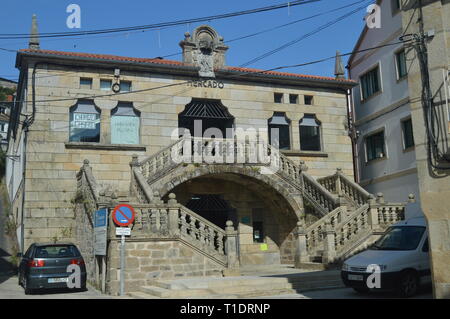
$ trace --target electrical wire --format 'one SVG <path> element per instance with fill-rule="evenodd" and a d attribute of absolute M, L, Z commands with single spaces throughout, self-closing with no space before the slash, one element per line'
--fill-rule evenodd
<path fill-rule="evenodd" d="M 121 32 L 126 32 L 140 30 L 158 29 L 158 28 L 188 24 L 193 23 L 204 22 L 240 16 L 276 10 L 284 8 L 307 4 L 310 3 L 322 1 L 323 0 L 299 0 L 276 5 L 263 7 L 240 11 L 222 14 L 203 17 L 179 20 L 145 25 L 127 27 L 117 28 L 103 29 L 84 31 L 57 32 L 51 33 L 40 33 L 39 38 L 65 37 L 74 36 L 82 36 L 96 34 L 114 33 Z M 0 34 L 0 39 L 17 39 L 28 38 L 30 34 L 25 34 Z"/>
<path fill-rule="evenodd" d="M 363 9 L 366 9 L 366 5 L 357 8 L 337 18 L 322 25 L 310 32 L 305 34 L 298 38 L 288 42 L 274 49 L 263 54 L 244 63 L 239 66 L 244 67 L 253 64 L 261 60 L 279 52 L 287 48 L 320 32 L 321 31 L 326 29 L 338 23 L 356 13 Z M 367 0 L 370 1 L 372 0 Z"/>
<path fill-rule="evenodd" d="M 90 99 L 104 97 L 108 97 L 120 95 L 124 95 L 136 93 L 140 93 L 149 91 L 171 87 L 191 83 L 191 81 L 185 81 L 178 83 L 168 84 L 156 87 L 132 91 L 127 92 L 111 93 L 107 93 L 99 95 L 81 96 L 69 98 L 42 100 L 34 101 L 37 103 L 45 103 L 63 101 L 81 99 Z M 335 55 L 324 58 L 299 64 L 280 66 L 268 69 L 262 70 L 240 71 L 232 71 L 238 73 L 238 74 L 234 76 L 230 76 L 229 78 L 245 76 L 251 74 L 262 74 L 273 71 L 290 68 L 295 68 L 315 64 L 324 62 L 336 58 Z M 412 40 L 406 40 L 393 43 L 376 46 L 360 50 L 356 50 L 346 53 L 340 54 L 341 57 L 345 56 L 349 56 L 353 54 L 358 53 L 374 50 L 381 48 L 410 42 Z M 4 103 L 29 103 L 31 101 L 17 100 L 10 102 L 1 102 Z"/>

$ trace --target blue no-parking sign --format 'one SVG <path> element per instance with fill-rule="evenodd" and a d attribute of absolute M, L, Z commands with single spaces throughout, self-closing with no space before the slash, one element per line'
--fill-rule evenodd
<path fill-rule="evenodd" d="M 135 212 L 132 206 L 131 206 L 127 204 L 118 204 L 114 209 L 112 215 L 113 221 L 114 221 L 116 225 L 120 226 L 125 227 L 133 223 L 135 216 Z"/>

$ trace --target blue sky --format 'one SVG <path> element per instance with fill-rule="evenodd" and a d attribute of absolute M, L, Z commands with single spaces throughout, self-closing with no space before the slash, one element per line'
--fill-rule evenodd
<path fill-rule="evenodd" d="M 19 9 L 16 1 L 3 1 L 0 16 L 0 34 L 29 33 L 31 25 L 31 17 L 33 13 L 37 14 L 40 32 L 54 32 L 77 31 L 140 25 L 220 14 L 283 3 L 283 1 L 262 0 L 230 1 L 195 0 L 190 1 L 178 0 L 159 1 L 113 0 L 104 1 L 80 0 L 26 0 Z M 41 39 L 41 49 L 110 54 L 137 57 L 155 57 L 180 52 L 179 42 L 186 31 L 191 31 L 202 23 L 171 27 L 163 30 L 124 34 L 102 35 L 60 39 Z M 279 66 L 302 63 L 334 55 L 336 51 L 347 52 L 352 50 L 364 25 L 365 10 L 361 10 L 335 25 L 311 37 L 256 63 L 248 67 L 267 69 Z M 224 37 L 225 41 L 273 27 L 356 2 L 358 0 L 321 0 L 321 1 L 283 9 L 208 22 Z M 262 54 L 303 35 L 361 5 L 359 4 L 326 15 L 257 36 L 230 43 L 227 58 L 227 65 L 238 66 Z M 16 80 L 19 72 L 15 67 L 15 53 L 0 51 L 0 77 Z M 333 76 L 334 60 L 304 67 L 285 70 L 290 72 L 328 76 Z M 72 3 L 78 4 L 81 8 L 81 29 L 68 29 L 66 22 L 68 15 L 65 8 Z M 28 47 L 27 40 L 0 40 L 0 48 L 19 49 Z M 180 60 L 182 56 L 176 55 L 167 59 Z"/>

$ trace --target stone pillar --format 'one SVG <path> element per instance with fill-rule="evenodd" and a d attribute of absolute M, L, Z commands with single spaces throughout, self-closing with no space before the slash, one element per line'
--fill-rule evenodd
<path fill-rule="evenodd" d="M 379 205 L 375 199 L 374 195 L 371 194 L 368 201 L 369 205 L 368 218 L 368 222 L 372 230 L 375 230 L 379 228 L 379 226 L 378 209 Z"/>
<path fill-rule="evenodd" d="M 226 241 L 225 246 L 227 258 L 227 269 L 223 271 L 224 276 L 240 276 L 239 267 L 239 262 L 237 252 L 237 231 L 234 229 L 232 221 L 228 220 L 226 223 Z"/>
<path fill-rule="evenodd" d="M 295 234 L 296 237 L 295 242 L 295 257 L 294 255 L 295 268 L 301 268 L 302 264 L 310 262 L 310 260 L 307 248 L 306 237 L 306 232 L 302 222 L 297 222 L 297 228 Z"/>
<path fill-rule="evenodd" d="M 168 213 L 169 233 L 174 236 L 179 235 L 180 232 L 179 227 L 179 204 L 177 203 L 176 196 L 174 193 L 170 193 L 169 196 L 168 204 L 169 208 Z"/>
<path fill-rule="evenodd" d="M 335 260 L 336 256 L 335 243 L 335 238 L 336 234 L 334 229 L 333 229 L 330 221 L 328 220 L 326 223 L 325 228 L 324 251 L 322 263 L 331 263 Z"/>

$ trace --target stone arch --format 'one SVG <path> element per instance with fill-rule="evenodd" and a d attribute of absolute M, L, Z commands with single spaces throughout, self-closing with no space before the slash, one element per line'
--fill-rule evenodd
<path fill-rule="evenodd" d="M 289 205 L 299 221 L 303 216 L 303 201 L 301 193 L 289 184 L 283 181 L 281 178 L 274 174 L 261 174 L 259 171 L 260 166 L 256 166 L 220 165 L 205 165 L 195 166 L 195 164 L 189 164 L 189 165 L 181 167 L 171 172 L 167 178 L 161 179 L 150 187 L 156 191 L 158 191 L 161 196 L 165 196 L 175 187 L 195 178 L 204 177 L 210 175 L 212 176 L 222 174 L 233 174 L 249 178 L 270 188 L 280 195 Z"/>

